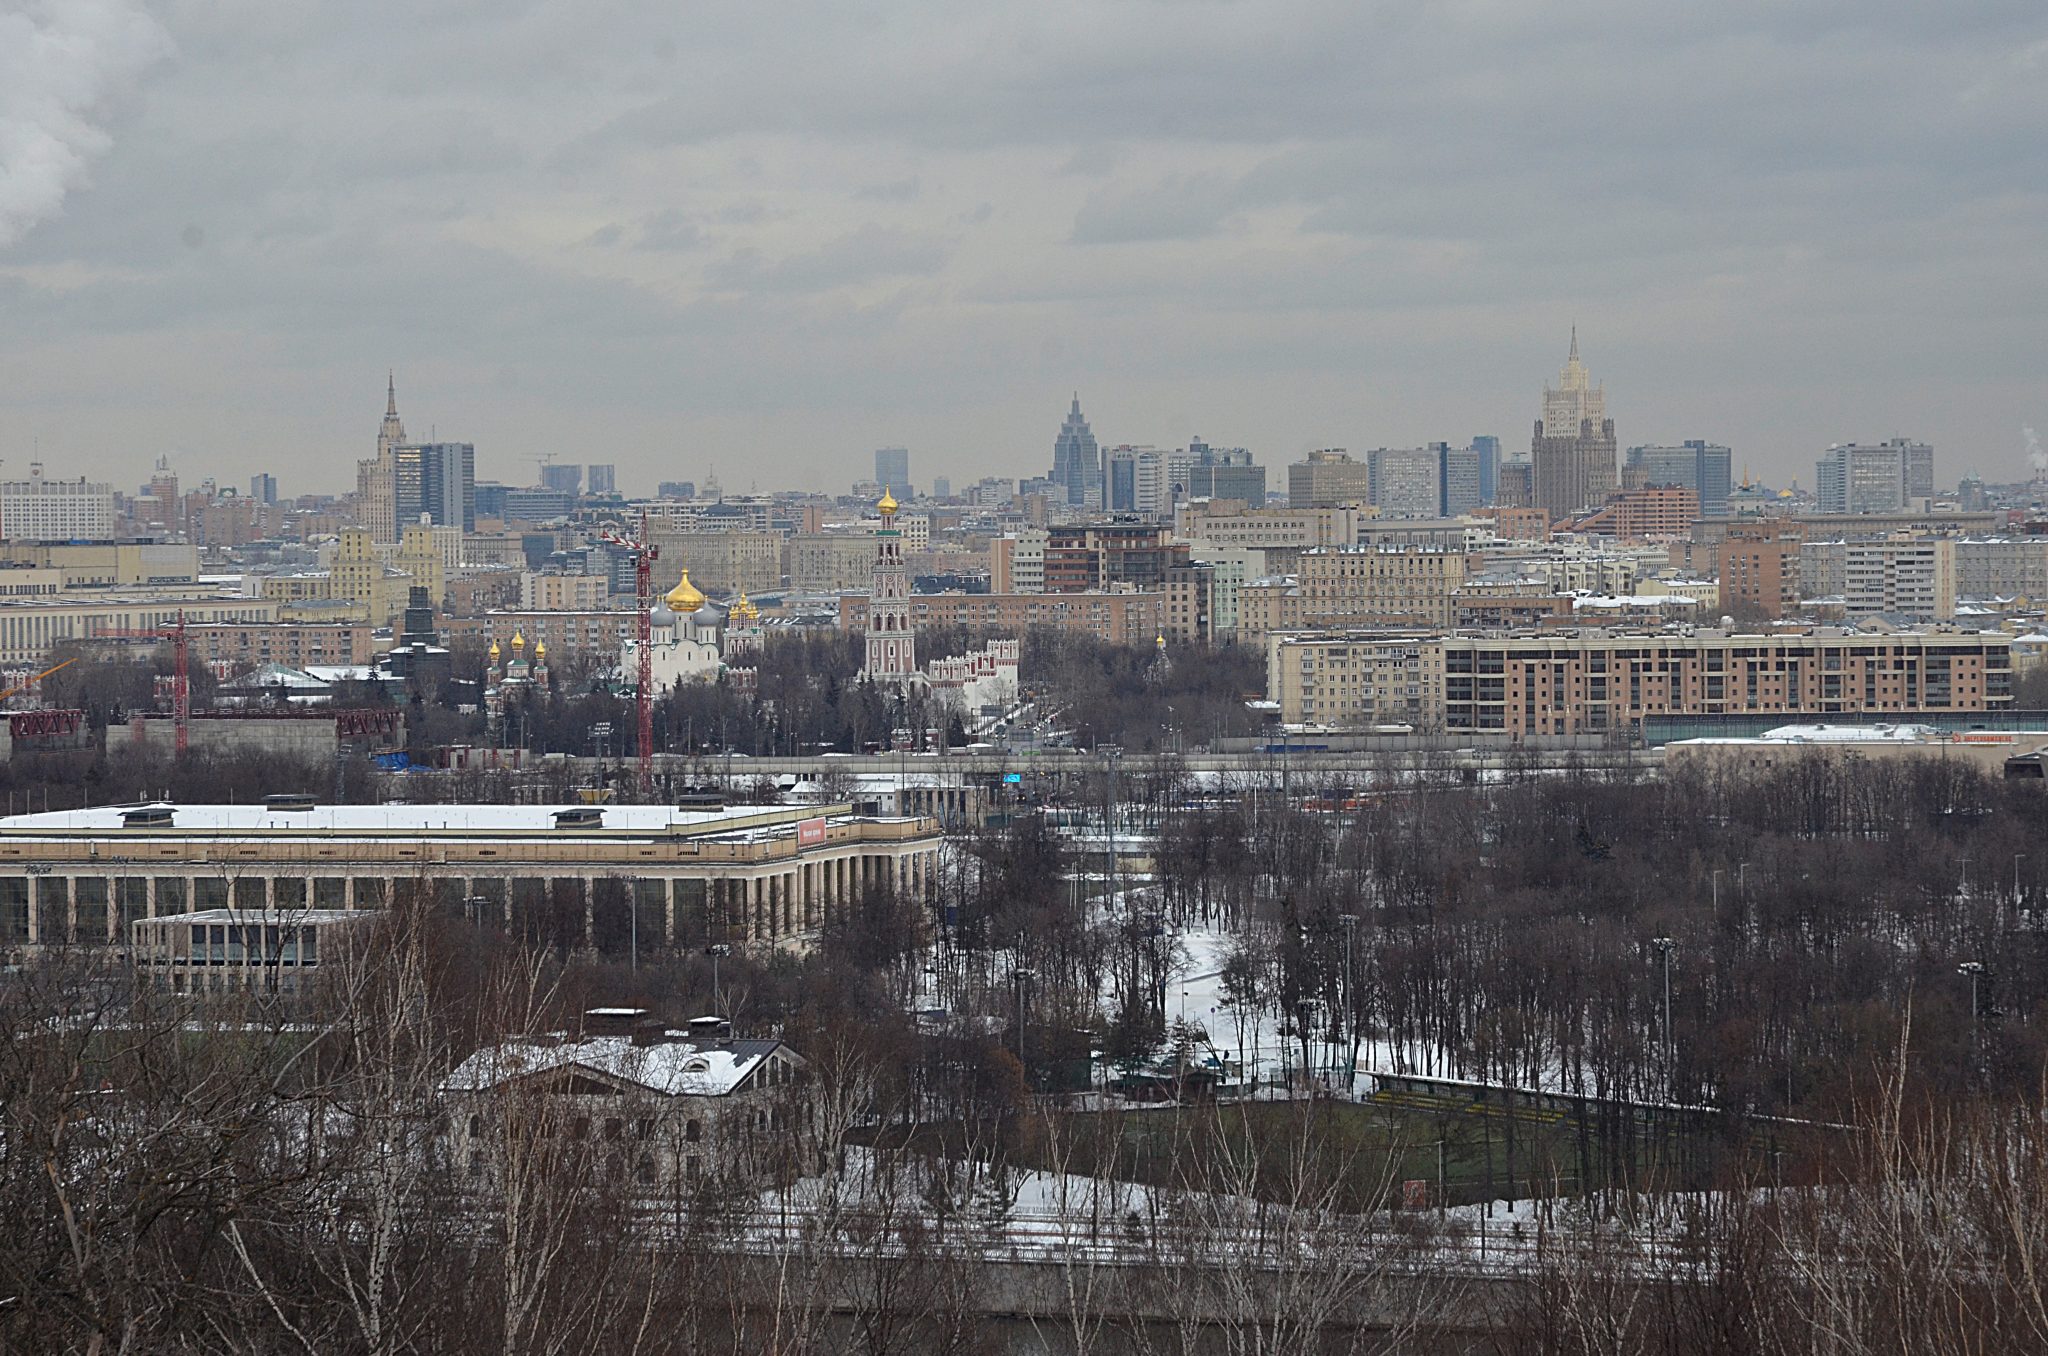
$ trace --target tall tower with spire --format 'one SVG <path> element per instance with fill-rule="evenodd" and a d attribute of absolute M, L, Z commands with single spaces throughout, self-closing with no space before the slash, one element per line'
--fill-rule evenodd
<path fill-rule="evenodd" d="M 387 408 L 379 431 L 375 458 L 358 461 L 357 509 L 360 525 L 369 529 L 373 540 L 379 543 L 395 542 L 398 536 L 395 450 L 406 443 L 405 430 L 398 414 L 395 397 L 395 372 L 387 375 Z"/>
<path fill-rule="evenodd" d="M 1613 422 L 1606 414 L 1603 388 L 1593 385 L 1580 358 L 1574 325 L 1568 357 L 1556 388 L 1545 388 L 1542 417 L 1535 423 L 1532 445 L 1533 503 L 1557 520 L 1603 505 L 1617 486 L 1616 458 L 1617 448 Z"/>
<path fill-rule="evenodd" d="M 1081 411 L 1076 392 L 1068 415 L 1056 437 L 1050 479 L 1064 487 L 1068 502 L 1073 505 L 1100 506 L 1103 500 L 1101 456 L 1097 441 Z"/>
<path fill-rule="evenodd" d="M 894 521 L 900 506 L 887 486 L 877 507 L 882 519 L 876 533 L 877 549 L 869 596 L 863 674 L 869 681 L 901 687 L 917 674 L 915 638 L 909 600 L 909 587 L 902 552 L 902 535 Z"/>

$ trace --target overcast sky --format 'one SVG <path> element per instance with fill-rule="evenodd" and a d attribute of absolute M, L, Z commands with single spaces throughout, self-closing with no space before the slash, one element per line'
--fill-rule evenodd
<path fill-rule="evenodd" d="M 1811 484 L 1813 454 L 1828 441 L 1910 434 L 1936 442 L 1938 479 L 2024 474 L 2023 425 L 2048 428 L 2048 7 L 2037 0 L 1238 2 L 835 3 L 392 0 L 0 0 L 0 457 L 135 484 L 164 452 L 188 480 L 275 471 L 286 494 L 353 487 L 353 461 L 372 449 L 390 367 L 410 433 L 474 441 L 482 478 L 529 483 L 536 455 L 615 463 L 628 494 L 715 471 L 726 489 L 847 486 L 885 443 L 911 447 L 915 477 L 1042 473 L 1072 390 L 1104 442 L 1245 444 L 1276 469 L 1313 447 L 1399 445 L 1492 432 L 1522 450 L 1574 323 L 1623 445 L 1706 436 L 1771 478 Z"/>

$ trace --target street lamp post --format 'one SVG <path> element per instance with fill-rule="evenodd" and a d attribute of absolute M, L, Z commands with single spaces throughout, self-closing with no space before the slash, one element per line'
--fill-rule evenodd
<path fill-rule="evenodd" d="M 1979 980 L 1985 969 L 1984 965 L 1980 962 L 1972 960 L 1963 962 L 1958 965 L 1958 973 L 1967 976 L 1970 984 L 1970 1003 L 1972 1036 L 1973 1046 L 1978 1042 L 1979 1022 Z"/>
<path fill-rule="evenodd" d="M 1029 967 L 1017 967 L 1012 971 L 1017 990 L 1017 1040 L 1019 1064 L 1024 1073 L 1027 1089 L 1030 1085 L 1030 1077 L 1026 1063 L 1025 1030 L 1025 992 L 1028 982 L 1035 977 L 1035 970 Z"/>
<path fill-rule="evenodd" d="M 1355 1008 L 1352 984 L 1352 951 L 1353 935 L 1359 919 L 1357 914 L 1345 913 L 1338 917 L 1344 929 L 1344 1014 L 1343 1031 L 1346 1044 L 1347 1064 L 1346 1095 L 1348 1099 L 1355 1095 L 1355 1049 L 1356 1045 Z"/>
<path fill-rule="evenodd" d="M 714 988 L 713 1001 L 714 1011 L 722 1009 L 719 987 L 719 959 L 731 953 L 730 944 L 714 943 L 706 949 L 712 960 Z"/>
<path fill-rule="evenodd" d="M 1675 1042 L 1673 1036 L 1671 1014 L 1671 959 L 1675 944 L 1675 940 L 1667 936 L 1652 938 L 1651 946 L 1661 955 L 1663 970 L 1663 1019 L 1667 1089 L 1668 1096 L 1675 1086 Z"/>

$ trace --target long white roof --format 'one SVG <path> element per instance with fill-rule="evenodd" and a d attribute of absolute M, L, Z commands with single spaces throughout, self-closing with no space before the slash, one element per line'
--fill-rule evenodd
<path fill-rule="evenodd" d="M 484 836 L 537 834 L 561 839 L 593 834 L 657 835 L 755 827 L 767 822 L 793 821 L 818 812 L 800 807 L 734 806 L 721 809 L 683 809 L 662 805 L 322 805 L 304 810 L 278 810 L 261 805 L 177 804 L 147 807 L 107 806 L 0 817 L 0 834 L 19 836 L 143 835 L 148 833 L 306 835 L 380 837 L 448 833 Z M 169 824 L 128 828 L 125 818 L 140 807 L 170 812 Z M 582 812 L 602 811 L 595 825 L 558 828 L 555 816 L 563 811 Z"/>

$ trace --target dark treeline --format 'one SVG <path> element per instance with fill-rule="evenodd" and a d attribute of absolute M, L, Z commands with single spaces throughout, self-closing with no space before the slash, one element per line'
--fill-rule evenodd
<path fill-rule="evenodd" d="M 902 731 L 922 747 L 940 738 L 956 746 L 968 742 L 966 715 L 925 690 L 905 695 L 860 682 L 865 642 L 856 634 L 832 629 L 771 634 L 760 652 L 740 662 L 756 671 L 750 690 L 730 679 L 680 685 L 664 692 L 654 706 L 654 746 L 666 753 L 804 754 L 889 747 Z M 1028 700 L 1085 746 L 1114 745 L 1140 750 L 1203 745 L 1218 737 L 1254 733 L 1259 725 L 1243 702 L 1264 692 L 1263 657 L 1253 649 L 1183 646 L 1127 648 L 1082 634 L 1040 628 L 1024 636 L 1018 700 Z M 554 664 L 547 684 L 509 704 L 504 742 L 537 753 L 631 756 L 633 702 L 612 692 L 602 667 L 581 660 Z M 486 679 L 486 655 L 474 645 L 453 650 L 453 684 L 396 698 L 374 685 L 341 684 L 335 706 L 406 705 L 409 753 L 423 762 L 436 746 L 481 743 L 488 733 L 476 701 Z M 168 711 L 168 648 L 144 660 L 108 660 L 64 650 L 75 662 L 44 681 L 41 698 L 50 706 L 83 709 L 94 730 L 120 724 L 132 714 Z M 919 631 L 919 655 L 924 660 L 962 654 L 989 638 L 963 627 L 929 627 Z M 218 685 L 203 666 L 193 666 L 192 709 L 207 710 Z"/>

